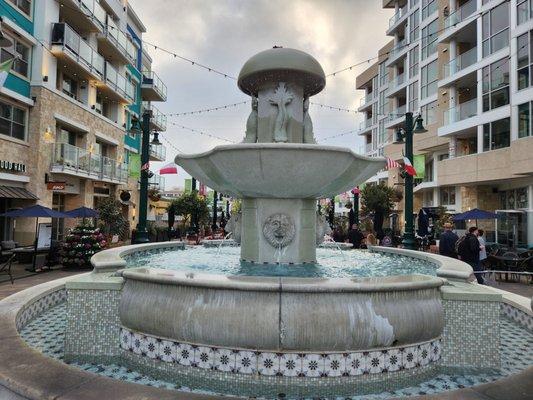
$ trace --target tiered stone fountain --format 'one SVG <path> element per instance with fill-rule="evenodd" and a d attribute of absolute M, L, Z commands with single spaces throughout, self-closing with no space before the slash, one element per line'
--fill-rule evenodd
<path fill-rule="evenodd" d="M 242 214 L 240 231 L 241 257 L 243 261 L 262 263 L 316 263 L 316 199 L 335 195 L 350 189 L 369 178 L 385 166 L 385 161 L 380 158 L 369 158 L 358 155 L 346 148 L 320 145 L 316 144 L 309 109 L 309 98 L 325 88 L 325 75 L 319 63 L 310 55 L 298 50 L 276 47 L 257 54 L 247 61 L 239 74 L 238 85 L 241 90 L 252 97 L 252 110 L 247 122 L 245 137 L 242 144 L 219 146 L 205 153 L 196 155 L 177 155 L 175 161 L 193 176 L 216 190 L 242 199 Z"/>

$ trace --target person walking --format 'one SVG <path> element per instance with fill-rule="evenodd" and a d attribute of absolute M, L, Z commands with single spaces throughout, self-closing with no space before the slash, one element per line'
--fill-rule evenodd
<path fill-rule="evenodd" d="M 354 224 L 351 225 L 352 229 L 348 232 L 348 238 L 354 249 L 360 249 L 361 247 L 361 242 L 363 241 L 364 237 L 363 233 L 359 230 L 358 225 L 354 223 Z"/>
<path fill-rule="evenodd" d="M 475 276 L 479 284 L 484 284 L 483 274 L 479 272 L 482 271 L 479 261 L 480 255 L 480 244 L 477 235 L 478 227 L 470 227 L 467 234 L 459 240 L 458 246 L 458 254 L 460 259 L 470 265 L 474 271 Z"/>
<path fill-rule="evenodd" d="M 441 234 L 439 242 L 439 254 L 453 258 L 458 258 L 455 250 L 455 245 L 459 238 L 452 230 L 452 223 L 444 223 L 444 232 Z"/>

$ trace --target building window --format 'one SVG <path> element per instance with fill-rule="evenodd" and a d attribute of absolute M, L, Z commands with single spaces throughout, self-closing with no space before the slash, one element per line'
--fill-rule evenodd
<path fill-rule="evenodd" d="M 386 86 L 388 83 L 388 74 L 385 62 L 384 62 L 380 64 L 379 65 L 379 71 L 380 83 L 380 87 Z"/>
<path fill-rule="evenodd" d="M 421 68 L 421 99 L 423 99 L 437 93 L 437 82 L 438 78 L 437 73 L 437 60 L 436 60 Z"/>
<path fill-rule="evenodd" d="M 422 21 L 424 20 L 431 15 L 436 11 L 437 11 L 437 1 L 435 0 L 422 0 Z"/>
<path fill-rule="evenodd" d="M 62 92 L 75 99 L 79 98 L 78 97 L 78 82 L 72 78 L 66 75 L 63 75 L 62 86 Z"/>
<path fill-rule="evenodd" d="M 29 16 L 31 16 L 31 12 L 32 0 L 7 0 L 25 14 Z"/>
<path fill-rule="evenodd" d="M 62 241 L 64 237 L 65 228 L 64 223 L 64 218 L 52 218 L 52 240 Z M 53 193 L 52 204 L 52 208 L 54 211 L 65 212 L 65 195 L 57 193 Z"/>
<path fill-rule="evenodd" d="M 421 46 L 421 59 L 423 60 L 433 54 L 437 51 L 437 43 L 438 33 L 437 35 L 438 27 L 438 20 L 435 20 L 422 29 Z"/>
<path fill-rule="evenodd" d="M 418 81 L 416 81 L 409 85 L 409 110 L 407 111 L 415 112 L 418 108 Z"/>
<path fill-rule="evenodd" d="M 487 56 L 509 45 L 509 2 L 504 2 L 491 10 L 482 16 L 482 36 L 483 42 L 482 46 L 483 50 L 483 57 Z"/>
<path fill-rule="evenodd" d="M 531 130 L 531 113 L 533 108 L 531 102 L 527 102 L 518 106 L 518 137 L 521 138 L 531 136 L 533 136 Z"/>
<path fill-rule="evenodd" d="M 509 104 L 509 61 L 507 57 L 494 63 L 487 67 L 483 68 L 483 112 L 490 110 Z"/>
<path fill-rule="evenodd" d="M 416 9 L 409 17 L 409 23 L 410 39 L 410 43 L 414 43 L 419 37 L 419 19 L 420 15 L 419 13 L 419 9 Z"/>
<path fill-rule="evenodd" d="M 0 57 L 0 62 L 2 63 L 11 59 L 15 59 L 12 66 L 11 70 L 25 77 L 29 77 L 29 71 L 30 47 L 12 36 L 6 34 L 12 42 L 11 46 L 1 48 Z"/>
<path fill-rule="evenodd" d="M 515 189 L 504 191 L 500 191 L 500 205 L 502 209 L 528 209 L 529 207 L 528 190 L 527 186 L 522 188 Z"/>
<path fill-rule="evenodd" d="M 452 187 L 441 187 L 440 190 L 440 204 L 443 205 L 455 205 L 456 203 L 456 192 L 455 187 L 451 186 Z"/>
<path fill-rule="evenodd" d="M 531 77 L 533 73 L 533 56 L 531 47 L 529 43 L 533 43 L 532 39 L 533 35 L 533 31 L 531 31 L 522 35 L 517 38 L 517 85 L 519 90 L 529 87 L 531 83 Z"/>
<path fill-rule="evenodd" d="M 26 110 L 4 102 L 0 100 L 0 134 L 13 137 L 14 138 L 22 140 L 25 140 L 26 124 Z"/>
<path fill-rule="evenodd" d="M 533 0 L 517 0 L 517 25 L 519 25 L 525 22 L 530 19 L 533 13 Z"/>
<path fill-rule="evenodd" d="M 423 119 L 424 125 L 428 126 L 429 125 L 434 124 L 436 121 L 436 115 L 437 101 L 435 101 L 420 107 L 420 112 Z"/>
<path fill-rule="evenodd" d="M 416 47 L 412 49 L 409 53 L 409 78 L 413 78 L 414 76 L 418 75 L 419 69 L 419 49 L 417 45 Z"/>
<path fill-rule="evenodd" d="M 483 125 L 483 151 L 488 151 L 508 147 L 510 146 L 510 118 L 506 118 L 501 120 L 500 120 L 489 123 Z"/>

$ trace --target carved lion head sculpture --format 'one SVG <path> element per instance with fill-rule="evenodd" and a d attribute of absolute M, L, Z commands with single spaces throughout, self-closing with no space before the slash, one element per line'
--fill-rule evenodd
<path fill-rule="evenodd" d="M 276 248 L 282 248 L 288 246 L 293 241 L 295 234 L 295 226 L 292 218 L 288 215 L 281 213 L 277 213 L 268 217 L 263 224 L 263 235 L 269 244 Z"/>

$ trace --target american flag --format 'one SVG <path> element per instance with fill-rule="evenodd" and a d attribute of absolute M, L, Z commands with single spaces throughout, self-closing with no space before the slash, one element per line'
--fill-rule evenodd
<path fill-rule="evenodd" d="M 146 170 L 150 169 L 149 168 L 149 162 L 146 163 L 141 166 L 141 171 Z"/>
<path fill-rule="evenodd" d="M 387 157 L 387 169 L 389 169 L 389 170 L 393 168 L 399 168 L 402 166 L 399 163 L 392 159 Z"/>

